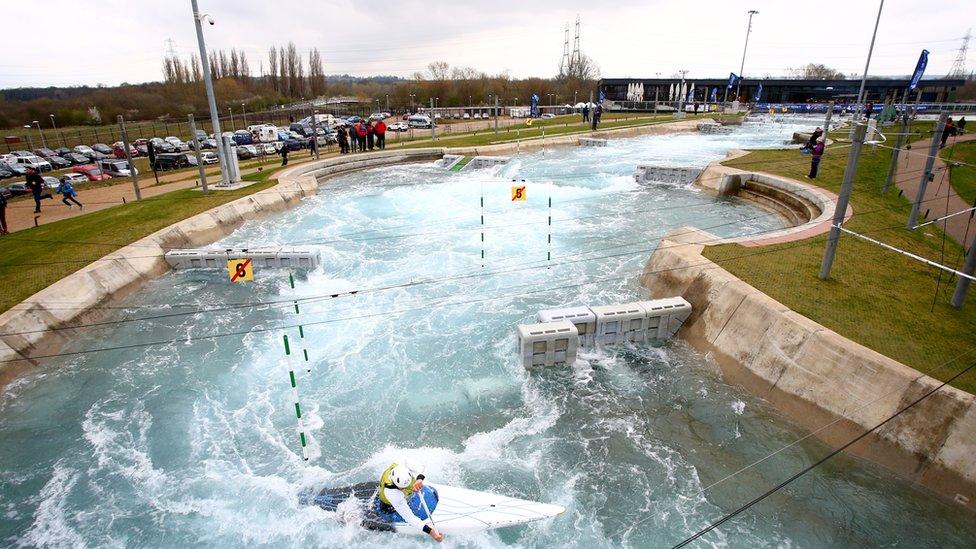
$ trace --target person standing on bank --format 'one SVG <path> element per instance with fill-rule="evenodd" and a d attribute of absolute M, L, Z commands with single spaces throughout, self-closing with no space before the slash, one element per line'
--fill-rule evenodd
<path fill-rule="evenodd" d="M 373 124 L 370 120 L 366 122 L 367 142 L 368 150 L 372 151 L 374 149 L 375 141 L 375 129 Z"/>
<path fill-rule="evenodd" d="M 348 133 L 345 126 L 339 126 L 337 134 L 337 139 L 340 149 L 340 154 L 346 154 L 349 152 L 349 148 Z"/>
<path fill-rule="evenodd" d="M 57 188 L 57 192 L 62 195 L 62 202 L 70 208 L 72 207 L 71 201 L 81 209 L 83 209 L 83 205 L 77 200 L 77 193 L 74 189 L 72 184 L 68 181 L 66 177 L 62 177 Z"/>
<path fill-rule="evenodd" d="M 0 191 L 0 235 L 10 234 L 8 228 L 5 215 L 6 214 L 7 200 L 3 193 Z"/>
<path fill-rule="evenodd" d="M 43 195 L 43 191 L 45 183 L 43 179 L 38 172 L 36 168 L 28 167 L 25 181 L 26 185 L 31 191 L 35 204 L 35 208 L 34 213 L 41 213 L 41 200 L 45 198 L 49 199 L 53 196 L 49 193 Z"/>
<path fill-rule="evenodd" d="M 807 177 L 814 180 L 817 176 L 821 159 L 824 152 L 825 146 L 824 138 L 821 137 L 817 139 L 816 145 L 811 149 L 811 166 L 810 171 Z"/>
<path fill-rule="evenodd" d="M 819 127 L 817 127 L 810 137 L 805 147 L 806 148 L 811 150 L 815 148 L 816 144 L 819 139 L 823 134 L 823 130 Z"/>
<path fill-rule="evenodd" d="M 387 126 L 383 120 L 378 120 L 374 126 L 374 130 L 376 142 L 376 147 L 381 150 L 385 149 L 385 135 L 387 128 Z"/>
<path fill-rule="evenodd" d="M 946 122 L 942 133 L 941 140 L 940 148 L 945 148 L 948 137 L 955 134 L 955 128 L 951 116 Z"/>
<path fill-rule="evenodd" d="M 283 145 L 280 151 L 280 154 L 282 158 L 282 162 L 281 166 L 283 167 L 288 164 L 288 147 L 287 143 L 283 143 Z"/>

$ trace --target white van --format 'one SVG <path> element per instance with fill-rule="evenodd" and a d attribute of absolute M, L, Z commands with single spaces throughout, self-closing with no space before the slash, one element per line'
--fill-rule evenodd
<path fill-rule="evenodd" d="M 52 170 L 52 165 L 47 161 L 35 155 L 31 155 L 29 156 L 21 156 L 16 158 L 16 163 L 26 168 L 29 167 L 36 169 L 39 171 L 48 171 Z"/>
<path fill-rule="evenodd" d="M 268 143 L 278 140 L 278 128 L 272 125 L 263 124 L 259 125 L 249 126 L 248 129 L 252 136 L 253 142 Z"/>
<path fill-rule="evenodd" d="M 429 128 L 432 126 L 432 122 L 430 118 L 426 116 L 422 115 L 412 115 L 408 117 L 408 126 L 411 128 Z"/>
<path fill-rule="evenodd" d="M 114 159 L 105 159 L 107 160 L 102 160 L 97 163 L 98 167 L 102 169 L 102 171 L 114 177 L 127 177 L 131 175 L 128 162 L 126 160 Z M 140 173 L 136 168 L 136 174 Z"/>

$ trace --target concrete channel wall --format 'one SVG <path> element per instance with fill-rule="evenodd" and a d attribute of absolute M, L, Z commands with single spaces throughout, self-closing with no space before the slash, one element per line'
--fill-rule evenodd
<path fill-rule="evenodd" d="M 719 364 L 726 380 L 743 386 L 767 400 L 829 444 L 839 446 L 895 413 L 938 385 L 939 381 L 845 338 L 795 312 L 727 272 L 701 254 L 705 245 L 717 243 L 714 235 L 691 228 L 681 228 L 666 235 L 646 265 L 640 281 L 652 297 L 682 295 L 692 306 L 692 314 L 679 334 L 698 350 L 710 353 Z M 976 401 L 971 394 L 946 386 L 848 450 L 885 466 L 976 511 Z"/>

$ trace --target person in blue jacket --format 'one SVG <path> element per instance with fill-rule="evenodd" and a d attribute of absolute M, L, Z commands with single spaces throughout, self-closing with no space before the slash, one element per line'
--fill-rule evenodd
<path fill-rule="evenodd" d="M 72 207 L 71 201 L 81 209 L 83 209 L 83 205 L 77 200 L 77 193 L 74 189 L 72 184 L 63 176 L 60 180 L 57 191 L 59 193 L 63 195 L 62 202 L 70 208 Z"/>

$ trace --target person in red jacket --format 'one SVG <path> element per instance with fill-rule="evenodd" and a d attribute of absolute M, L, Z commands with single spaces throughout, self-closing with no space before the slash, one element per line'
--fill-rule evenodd
<path fill-rule="evenodd" d="M 376 147 L 380 149 L 385 149 L 385 135 L 387 128 L 387 126 L 383 120 L 376 121 L 374 128 L 374 132 L 376 136 Z"/>
<path fill-rule="evenodd" d="M 375 135 L 375 130 L 373 124 L 367 120 L 366 124 L 367 138 L 367 144 L 370 151 L 374 149 Z"/>
<path fill-rule="evenodd" d="M 356 133 L 358 144 L 359 151 L 362 152 L 366 151 L 367 128 L 364 122 L 360 120 L 355 126 Z"/>

